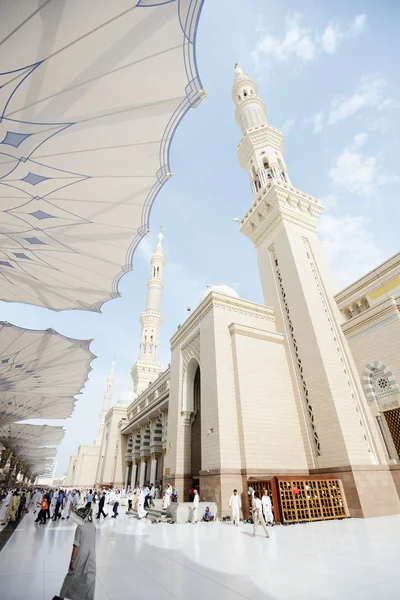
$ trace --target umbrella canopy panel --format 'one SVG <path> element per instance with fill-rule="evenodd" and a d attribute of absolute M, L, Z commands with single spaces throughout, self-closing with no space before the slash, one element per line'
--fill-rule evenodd
<path fill-rule="evenodd" d="M 95 356 L 89 349 L 90 341 L 75 340 L 61 335 L 53 330 L 37 331 L 20 328 L 5 322 L 0 322 L 0 428 L 19 420 L 38 418 L 60 419 L 71 416 L 75 402 L 74 396 L 80 393 L 86 382 L 91 368 L 91 362 Z"/>
<path fill-rule="evenodd" d="M 64 436 L 64 427 L 43 425 L 37 425 L 18 423 L 10 423 L 0 429 L 0 441 L 5 446 L 12 449 L 15 455 L 19 453 L 13 449 L 20 448 L 29 448 L 31 450 L 45 446 L 55 446 L 59 445 Z"/>
<path fill-rule="evenodd" d="M 1 211 L 0 256 L 1 300 L 28 303 L 57 310 L 72 309 L 99 310 L 104 302 L 118 295 L 118 281 L 131 266 L 133 251 L 147 230 L 151 205 L 157 193 L 170 176 L 169 147 L 176 128 L 188 109 L 198 105 L 203 96 L 195 61 L 195 40 L 198 21 L 203 0 L 120 0 L 114 3 L 107 0 L 70 0 L 66 2 L 43 2 L 40 7 L 33 7 L 31 0 L 4 1 L 1 11 L 0 34 L 0 202 Z"/>

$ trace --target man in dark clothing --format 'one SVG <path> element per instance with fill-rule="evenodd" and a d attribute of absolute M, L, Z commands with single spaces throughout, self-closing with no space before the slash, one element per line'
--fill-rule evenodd
<path fill-rule="evenodd" d="M 57 519 L 58 517 L 60 520 L 61 516 L 60 508 L 62 508 L 62 506 L 64 495 L 62 490 L 59 490 L 59 492 L 56 503 L 55 510 L 53 517 L 53 520 L 56 521 Z"/>
<path fill-rule="evenodd" d="M 48 507 L 46 512 L 47 514 L 47 519 L 49 522 L 51 518 L 50 511 L 50 507 L 53 496 L 53 492 L 51 490 L 47 495 Z"/>
<path fill-rule="evenodd" d="M 104 512 L 104 508 L 106 492 L 104 491 L 100 499 L 99 503 L 99 507 L 98 514 L 96 518 L 99 519 L 101 514 L 102 514 L 105 519 L 107 516 L 108 515 Z"/>
<path fill-rule="evenodd" d="M 20 499 L 20 503 L 18 509 L 17 516 L 17 520 L 19 521 L 23 512 L 25 507 L 26 499 L 25 492 L 23 492 Z"/>

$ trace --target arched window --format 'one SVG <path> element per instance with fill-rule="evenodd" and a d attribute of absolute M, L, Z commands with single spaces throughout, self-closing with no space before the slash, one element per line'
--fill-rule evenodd
<path fill-rule="evenodd" d="M 243 95 L 245 97 L 247 97 L 247 92 L 248 91 L 244 90 Z"/>
<path fill-rule="evenodd" d="M 161 268 L 157 267 L 157 275 L 159 275 L 160 269 Z"/>
<path fill-rule="evenodd" d="M 387 366 L 378 361 L 375 361 L 371 364 L 367 365 L 363 375 L 364 388 L 367 398 L 379 401 L 380 399 L 391 395 L 400 393 L 400 390 L 396 382 L 396 380 L 393 374 Z"/>
<path fill-rule="evenodd" d="M 239 93 L 238 98 L 239 102 L 240 102 L 242 98 L 241 97 Z"/>
<path fill-rule="evenodd" d="M 385 374 L 381 369 L 374 369 L 371 378 L 372 385 L 376 398 L 384 397 L 392 394 L 393 392 L 391 385 L 388 378 Z"/>

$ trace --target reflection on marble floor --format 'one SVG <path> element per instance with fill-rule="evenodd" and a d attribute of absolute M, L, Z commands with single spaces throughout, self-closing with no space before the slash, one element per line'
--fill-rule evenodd
<path fill-rule="evenodd" d="M 400 534 L 400 516 L 371 519 L 324 522 L 272 528 L 270 540 L 264 537 L 260 528 L 256 539 L 251 539 L 251 527 L 246 525 L 236 528 L 229 524 L 219 523 L 193 525 L 154 525 L 122 515 L 116 520 L 107 519 L 97 525 L 97 573 L 96 600 L 176 599 L 187 600 L 283 599 L 300 600 L 330 599 L 337 600 L 400 600 L 400 572 L 398 568 L 398 553 Z M 34 525 L 32 515 L 27 515 L 23 520 L 0 554 L 0 600 L 48 600 L 58 593 L 68 565 L 75 524 L 62 521 L 42 526 Z"/>

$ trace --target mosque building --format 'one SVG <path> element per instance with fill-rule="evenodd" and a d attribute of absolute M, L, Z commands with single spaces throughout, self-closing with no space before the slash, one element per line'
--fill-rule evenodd
<path fill-rule="evenodd" d="M 131 372 L 135 389 L 129 403 L 110 408 L 105 400 L 100 421 L 97 470 L 90 482 L 100 485 L 135 486 L 146 482 L 176 485 L 182 500 L 187 500 L 189 488 L 197 484 L 202 499 L 216 502 L 220 515 L 228 514 L 229 498 L 234 488 L 243 494 L 249 485 L 269 488 L 284 521 L 299 520 L 306 510 L 310 519 L 346 516 L 365 517 L 400 513 L 400 363 L 399 346 L 400 322 L 400 257 L 399 253 L 335 296 L 333 277 L 316 230 L 323 207 L 317 199 L 293 187 L 284 158 L 284 134 L 267 122 L 266 109 L 254 82 L 236 64 L 232 92 L 236 121 L 242 133 L 237 150 L 241 167 L 248 173 L 252 194 L 252 203 L 238 227 L 255 245 L 265 304 L 243 299 L 232 288 L 219 284 L 208 289 L 195 310 L 171 338 L 171 361 L 165 372 L 156 358 L 163 315 L 161 311 L 164 259 L 161 231 L 151 262 L 146 309 L 141 318 L 142 329 L 139 356 Z"/>

